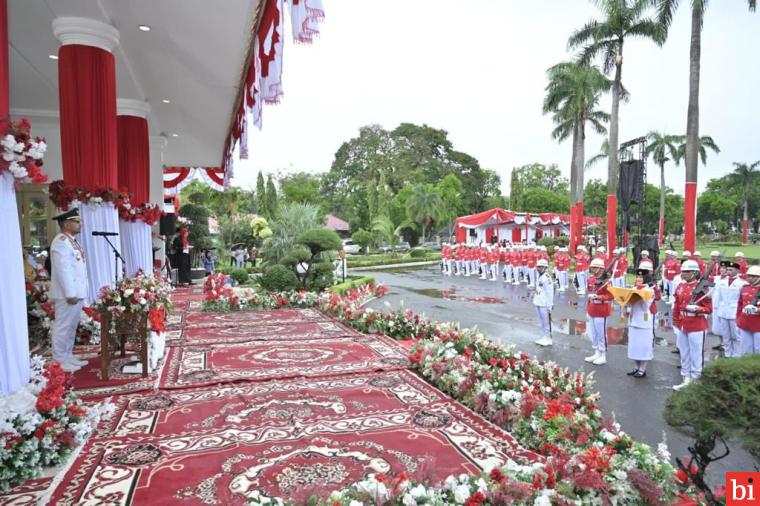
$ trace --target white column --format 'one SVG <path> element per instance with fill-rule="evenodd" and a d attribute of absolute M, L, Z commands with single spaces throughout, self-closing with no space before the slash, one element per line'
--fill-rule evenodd
<path fill-rule="evenodd" d="M 164 194 L 163 181 L 164 153 L 168 142 L 165 136 L 149 136 L 150 156 L 150 201 L 163 206 L 163 198 Z M 162 267 L 166 262 L 164 243 L 159 240 L 159 226 L 157 223 L 153 230 L 154 239 L 153 242 L 154 247 L 161 247 L 154 254 L 156 259 L 160 260 Z"/>

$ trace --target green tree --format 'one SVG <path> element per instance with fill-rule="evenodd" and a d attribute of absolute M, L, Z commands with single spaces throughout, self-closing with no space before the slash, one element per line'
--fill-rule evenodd
<path fill-rule="evenodd" d="M 276 217 L 278 212 L 278 198 L 277 191 L 272 177 L 270 173 L 267 179 L 266 192 L 266 206 L 268 215 L 265 217 L 270 218 Z"/>
<path fill-rule="evenodd" d="M 513 168 L 511 178 L 512 178 L 510 198 L 510 202 L 513 209 L 518 210 L 524 210 L 524 197 L 525 193 L 532 189 L 542 188 L 553 192 L 569 194 L 569 184 L 567 179 L 563 176 L 557 165 L 553 164 L 548 167 L 539 163 L 534 163 L 520 167 Z"/>
<path fill-rule="evenodd" d="M 335 231 L 323 228 L 315 228 L 303 232 L 298 236 L 296 249 L 283 260 L 284 264 L 292 266 L 298 280 L 301 289 L 321 290 L 333 284 L 333 272 L 332 259 L 329 253 L 338 250 L 343 246 L 340 238 Z M 304 250 L 307 254 L 303 254 Z"/>
<path fill-rule="evenodd" d="M 677 165 L 680 158 L 678 155 L 678 145 L 684 141 L 685 137 L 680 135 L 665 134 L 655 131 L 650 131 L 647 135 L 647 142 L 646 155 L 651 156 L 653 160 L 660 168 L 660 174 L 661 178 L 660 189 L 659 223 L 664 227 L 666 186 L 665 183 L 665 164 L 669 161 L 674 161 Z M 660 232 L 660 246 L 664 238 L 664 228 Z"/>
<path fill-rule="evenodd" d="M 422 232 L 422 242 L 426 242 L 426 232 L 429 226 L 441 215 L 442 205 L 442 199 L 431 184 L 418 184 L 413 187 L 413 191 L 407 200 L 406 204 L 407 216 L 409 220 L 420 225 Z"/>
<path fill-rule="evenodd" d="M 520 209 L 529 212 L 540 212 L 567 213 L 570 204 L 568 192 L 556 192 L 543 188 L 531 188 L 524 193 L 523 198 L 523 207 Z"/>
<path fill-rule="evenodd" d="M 699 95 L 701 64 L 701 34 L 704 22 L 704 15 L 708 0 L 692 0 L 690 48 L 689 83 L 689 97 L 687 115 L 686 143 L 684 152 L 686 172 L 686 181 L 687 187 L 691 182 L 696 188 L 698 177 L 698 164 L 697 157 L 700 150 L 699 121 Z M 672 22 L 674 13 L 679 4 L 679 0 L 655 0 L 658 7 L 658 20 L 662 31 L 665 36 Z M 688 241 L 693 241 L 695 230 L 686 230 L 686 248 L 693 249 L 694 244 L 690 244 Z M 746 0 L 750 11 L 755 11 L 757 0 Z M 691 205 L 697 206 L 695 201 L 685 209 L 685 213 L 693 215 L 694 211 Z M 692 224 L 690 220 L 684 220 L 690 228 Z"/>
<path fill-rule="evenodd" d="M 262 173 L 258 172 L 255 195 L 255 212 L 260 215 L 266 218 L 270 216 L 268 211 L 266 202 L 267 202 L 266 192 L 264 179 Z"/>
<path fill-rule="evenodd" d="M 316 175 L 304 172 L 299 172 L 282 176 L 279 180 L 279 184 L 281 191 L 281 204 L 290 203 L 312 204 L 317 206 L 321 205 L 322 201 L 320 193 L 320 177 Z"/>
<path fill-rule="evenodd" d="M 271 265 L 275 264 L 294 248 L 300 234 L 307 230 L 322 226 L 320 210 L 312 204 L 284 204 L 279 213 L 269 224 L 273 235 L 265 240 L 263 246 L 263 256 L 266 262 Z"/>
<path fill-rule="evenodd" d="M 605 139 L 602 144 L 598 153 L 587 160 L 585 168 L 588 169 L 603 161 L 608 159 L 609 153 L 609 143 L 608 139 Z"/>
<path fill-rule="evenodd" d="M 605 214 L 607 203 L 607 191 L 606 183 L 599 179 L 591 179 L 586 185 L 584 192 L 584 211 L 588 216 L 603 217 Z"/>
<path fill-rule="evenodd" d="M 394 256 L 396 253 L 396 247 L 400 241 L 400 228 L 395 225 L 388 216 L 380 216 L 373 220 L 372 227 L 372 231 L 377 239 L 377 242 L 385 242 L 391 246 L 391 251 Z"/>
<path fill-rule="evenodd" d="M 760 160 L 750 164 L 734 162 L 733 164 L 735 168 L 730 177 L 739 189 L 743 211 L 742 229 L 743 233 L 743 244 L 747 243 L 748 234 L 749 202 L 751 195 L 756 194 L 760 191 L 760 171 L 756 170 L 760 164 Z"/>
<path fill-rule="evenodd" d="M 360 246 L 360 247 L 366 255 L 369 251 L 369 247 L 373 241 L 373 237 L 371 233 L 365 230 L 361 229 L 352 234 L 351 238 L 354 243 Z"/>
<path fill-rule="evenodd" d="M 463 209 L 462 199 L 464 190 L 461 180 L 455 174 L 451 173 L 438 183 L 436 190 L 441 199 L 441 207 L 440 218 L 448 224 L 448 236 L 449 242 L 452 238 L 453 230 L 453 222 L 460 214 Z"/>
<path fill-rule="evenodd" d="M 370 221 L 378 215 L 378 183 L 374 178 L 368 185 L 366 190 L 367 194 L 368 212 L 368 216 Z"/>
<path fill-rule="evenodd" d="M 647 8 L 653 0 L 596 0 L 596 4 L 601 9 L 601 20 L 592 20 L 571 35 L 567 45 L 573 49 L 581 48 L 580 63 L 587 63 L 597 56 L 602 56 L 604 73 L 608 74 L 614 70 L 614 80 L 612 88 L 612 102 L 609 126 L 608 188 L 608 195 L 617 195 L 619 172 L 618 147 L 619 143 L 619 108 L 620 100 L 625 93 L 622 83 L 623 49 L 625 40 L 632 37 L 649 39 L 661 46 L 665 41 L 665 32 L 656 21 L 647 17 Z M 608 224 L 614 234 L 615 222 Z"/>
<path fill-rule="evenodd" d="M 194 248 L 192 251 L 193 260 L 201 250 L 213 247 L 213 242 L 210 236 L 208 224 L 209 214 L 207 206 L 207 195 L 203 192 L 199 192 L 188 195 L 189 202 L 182 205 L 178 215 L 188 221 L 187 226 L 189 235 L 189 239 Z"/>
<path fill-rule="evenodd" d="M 700 195 L 697 218 L 700 223 L 721 221 L 728 222 L 733 222 L 735 211 L 738 205 L 737 202 L 730 197 L 716 191 L 707 190 Z"/>
<path fill-rule="evenodd" d="M 389 216 L 389 207 L 392 196 L 386 180 L 385 174 L 381 172 L 377 186 L 377 215 Z"/>

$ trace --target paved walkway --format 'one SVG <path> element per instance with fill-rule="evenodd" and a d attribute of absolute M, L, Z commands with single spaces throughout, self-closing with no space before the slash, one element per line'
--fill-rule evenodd
<path fill-rule="evenodd" d="M 395 308 L 402 300 L 405 306 L 438 321 L 459 321 L 465 327 L 477 326 L 497 342 L 510 344 L 541 359 L 551 360 L 574 370 L 594 371 L 596 387 L 601 394 L 601 404 L 606 411 L 614 413 L 623 430 L 654 447 L 666 433 L 673 457 L 686 455 L 690 440 L 672 430 L 664 421 L 661 414 L 668 396 L 672 393 L 671 386 L 680 382 L 678 355 L 673 354 L 675 337 L 671 329 L 666 327 L 666 318 L 659 318 L 656 333 L 658 337 L 654 360 L 648 369 L 648 377 L 636 380 L 624 374 L 633 368 L 627 357 L 627 337 L 616 313 L 610 319 L 610 346 L 607 365 L 599 367 L 584 362 L 583 358 L 591 353 L 590 343 L 585 336 L 585 298 L 579 299 L 574 293 L 557 295 L 553 314 L 554 347 L 543 349 L 532 342 L 540 336 L 539 324 L 525 285 L 513 286 L 500 282 L 491 282 L 472 277 L 443 277 L 437 267 L 428 268 L 370 272 L 377 282 L 389 287 L 389 294 L 368 306 L 384 311 L 386 301 Z M 728 458 L 711 465 L 710 478 L 724 482 L 726 470 L 754 470 L 755 460 L 736 444 Z M 717 343 L 717 337 L 709 336 L 706 348 L 706 360 L 715 359 L 718 353 L 708 349 Z M 669 309 L 667 305 L 659 304 L 663 316 Z"/>

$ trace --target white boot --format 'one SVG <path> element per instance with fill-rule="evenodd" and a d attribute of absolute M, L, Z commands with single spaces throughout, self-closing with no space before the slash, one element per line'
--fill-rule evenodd
<path fill-rule="evenodd" d="M 72 373 L 79 370 L 81 368 L 80 367 L 71 363 L 67 362 L 61 364 L 61 369 L 66 372 Z"/>
<path fill-rule="evenodd" d="M 606 353 L 602 352 L 600 352 L 598 357 L 594 360 L 592 361 L 593 365 L 605 365 L 606 363 Z"/>
<path fill-rule="evenodd" d="M 545 335 L 540 339 L 536 340 L 535 343 L 536 344 L 540 346 L 544 346 L 545 347 L 550 346 L 553 344 L 551 336 Z"/>
<path fill-rule="evenodd" d="M 683 377 L 683 379 L 682 383 L 672 386 L 673 390 L 678 391 L 686 387 L 692 381 L 690 377 Z"/>
<path fill-rule="evenodd" d="M 69 363 L 80 367 L 88 364 L 88 361 L 84 360 L 81 360 L 76 357 L 72 355 L 67 361 Z"/>
<path fill-rule="evenodd" d="M 594 362 L 600 355 L 598 350 L 594 350 L 594 351 L 593 355 L 584 358 L 584 360 L 587 362 Z"/>

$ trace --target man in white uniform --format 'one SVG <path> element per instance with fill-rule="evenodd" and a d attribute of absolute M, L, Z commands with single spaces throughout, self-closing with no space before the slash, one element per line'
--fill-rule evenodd
<path fill-rule="evenodd" d="M 729 260 L 721 262 L 722 266 L 726 268 L 726 276 L 716 280 L 712 293 L 713 305 L 713 323 L 718 335 L 722 337 L 722 342 L 725 357 L 738 357 L 742 355 L 741 337 L 737 332 L 736 322 L 738 301 L 742 286 L 748 283 L 739 276 L 740 265 L 733 261 Z"/>
<path fill-rule="evenodd" d="M 536 283 L 533 298 L 533 303 L 537 310 L 538 315 L 542 330 L 542 337 L 535 343 L 541 346 L 548 346 L 552 345 L 550 314 L 553 306 L 554 288 L 554 282 L 547 272 L 548 266 L 547 260 L 543 259 L 538 259 L 536 266 Z"/>
<path fill-rule="evenodd" d="M 74 342 L 84 300 L 87 296 L 88 288 L 84 250 L 75 238 L 81 227 L 78 209 L 73 209 L 54 218 L 58 222 L 61 232 L 54 239 L 51 246 L 51 255 L 52 271 L 49 297 L 54 305 L 55 317 L 52 328 L 52 348 L 53 358 L 61 364 L 63 371 L 74 372 L 87 363 L 74 357 L 73 352 Z"/>

